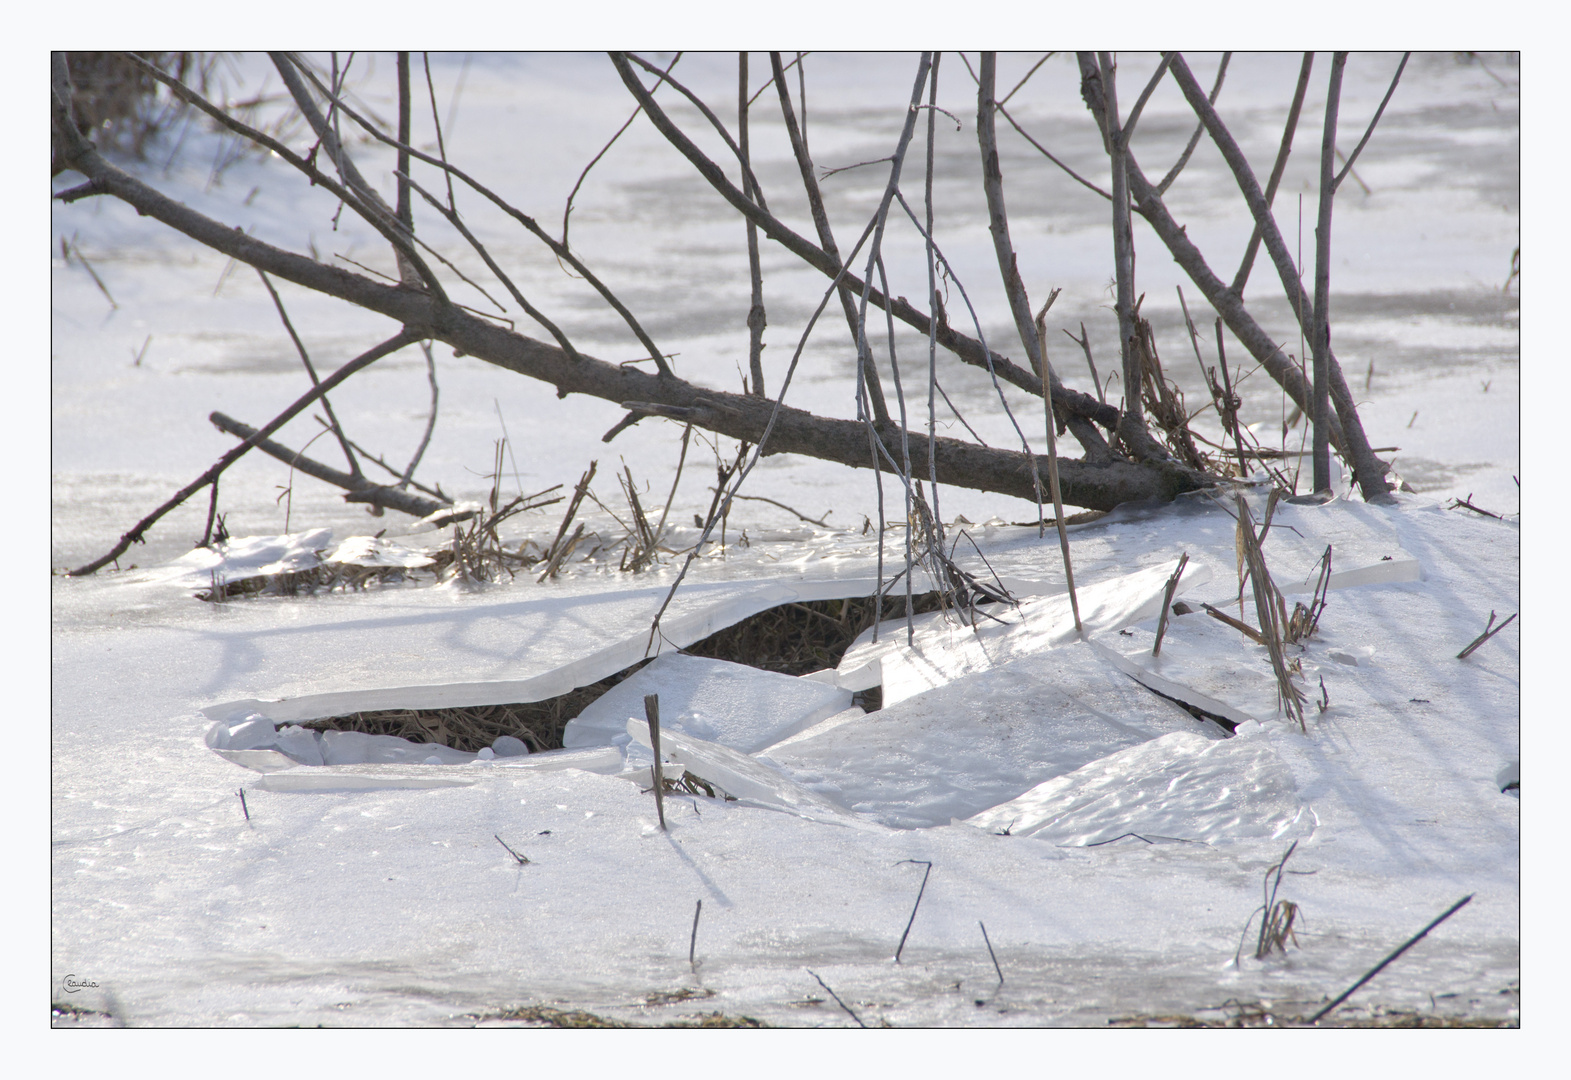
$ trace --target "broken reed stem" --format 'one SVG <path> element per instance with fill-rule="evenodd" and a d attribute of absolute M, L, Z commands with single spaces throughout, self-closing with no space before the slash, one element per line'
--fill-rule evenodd
<path fill-rule="evenodd" d="M 909 920 L 900 940 L 895 957 L 897 964 L 901 962 L 901 955 L 921 902 L 932 866 L 931 861 L 909 859 L 900 861 L 904 863 L 923 864 L 926 868 L 921 886 Z"/>
<path fill-rule="evenodd" d="M 815 973 L 811 969 L 807 969 L 809 974 L 813 976 L 820 986 L 825 989 L 841 1008 L 848 1013 L 858 1026 L 865 1029 L 867 1025 L 863 1023 L 851 1008 Z"/>
<path fill-rule="evenodd" d="M 1265 640 L 1257 630 L 1207 603 L 1202 603 L 1202 608 L 1213 617 L 1242 632 L 1258 644 L 1265 645 Z"/>
<path fill-rule="evenodd" d="M 1157 632 L 1153 650 L 1153 657 L 1158 657 L 1167 626 L 1175 591 L 1188 560 L 1187 552 L 1183 552 L 1175 570 L 1168 580 L 1164 594 L 1164 599 Z"/>
<path fill-rule="evenodd" d="M 1307 733 L 1303 712 L 1303 695 L 1291 679 L 1282 649 L 1288 622 L 1281 594 L 1272 581 L 1260 547 L 1260 540 L 1255 531 L 1252 516 L 1242 495 L 1235 495 L 1237 510 L 1237 535 L 1240 558 L 1247 565 L 1255 598 L 1257 619 L 1278 685 L 1279 697 L 1287 717 L 1300 723 L 1301 731 Z"/>
<path fill-rule="evenodd" d="M 1497 634 L 1518 617 L 1515 613 L 1496 626 L 1494 625 L 1495 613 L 1492 609 L 1485 631 L 1462 651 L 1456 655 L 1459 660 L 1465 659 L 1496 634 Z"/>
<path fill-rule="evenodd" d="M 1457 911 L 1470 902 L 1474 894 L 1468 894 L 1431 922 L 1419 932 L 1396 949 L 1345 991 L 1310 1018 L 1306 1023 L 1313 1025 L 1341 1004 L 1356 991 L 1425 936 Z"/>
<path fill-rule="evenodd" d="M 979 924 L 984 940 L 998 976 L 1000 985 L 1004 983 L 1004 977 L 987 933 L 984 923 L 979 919 Z"/>
<path fill-rule="evenodd" d="M 645 711 L 650 733 L 654 760 L 652 767 L 653 786 L 661 830 L 667 831 L 663 808 L 663 780 L 660 747 L 658 693 L 644 696 Z"/>
<path fill-rule="evenodd" d="M 689 961 L 691 969 L 696 972 L 695 952 L 696 948 L 696 938 L 702 906 L 702 901 L 700 898 L 696 903 L 690 939 Z"/>

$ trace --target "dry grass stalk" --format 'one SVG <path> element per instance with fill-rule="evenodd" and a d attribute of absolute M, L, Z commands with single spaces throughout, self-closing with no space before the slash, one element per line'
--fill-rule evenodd
<path fill-rule="evenodd" d="M 1297 644 L 1316 633 L 1319 620 L 1325 608 L 1331 570 L 1332 546 L 1328 544 L 1327 548 L 1318 564 L 1320 569 L 1316 587 L 1311 603 L 1307 608 L 1300 602 L 1295 602 L 1294 609 L 1288 621 L 1286 639 L 1290 643 Z"/>
<path fill-rule="evenodd" d="M 1291 901 L 1277 899 L 1277 893 L 1286 864 L 1296 849 L 1298 841 L 1294 841 L 1280 861 L 1266 870 L 1263 883 L 1263 904 L 1252 911 L 1245 927 L 1245 935 L 1256 913 L 1260 914 L 1262 919 L 1254 955 L 1256 960 L 1263 960 L 1274 952 L 1286 953 L 1286 945 L 1290 941 L 1297 946 L 1294 924 L 1300 914 L 1300 908 Z M 1242 948 L 1242 940 L 1233 964 L 1238 965 Z"/>
<path fill-rule="evenodd" d="M 1137 316 L 1135 320 L 1135 345 L 1140 359 L 1142 378 L 1141 394 L 1146 413 L 1163 433 L 1169 449 L 1186 464 L 1203 471 L 1218 471 L 1217 466 L 1198 450 L 1188 426 L 1189 418 L 1181 391 L 1164 377 L 1152 329 L 1148 320 Z"/>
<path fill-rule="evenodd" d="M 1288 622 L 1284 599 L 1271 579 L 1246 501 L 1241 495 L 1236 495 L 1237 517 L 1237 545 L 1240 557 L 1240 577 L 1248 576 L 1252 584 L 1261 634 L 1269 655 L 1278 686 L 1279 700 L 1288 717 L 1297 721 L 1303 731 L 1307 732 L 1303 713 L 1304 695 L 1293 680 L 1283 651 Z"/>

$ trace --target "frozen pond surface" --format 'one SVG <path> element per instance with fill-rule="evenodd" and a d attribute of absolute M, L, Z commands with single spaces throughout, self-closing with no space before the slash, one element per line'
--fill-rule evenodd
<path fill-rule="evenodd" d="M 74 1001 L 139 1025 L 456 1024 L 539 1003 L 650 1023 L 717 1009 L 796 1026 L 851 1023 L 806 971 L 817 972 L 868 1024 L 1098 1024 L 1133 1014 L 1225 1017 L 1252 1003 L 1304 1016 L 1463 894 L 1475 900 L 1344 1007 L 1508 1019 L 1518 1016 L 1518 801 L 1501 778 L 1519 766 L 1519 639 L 1515 623 L 1465 662 L 1454 658 L 1490 615 L 1519 609 L 1517 292 L 1501 291 L 1518 241 L 1516 87 L 1448 54 L 1415 56 L 1390 108 L 1337 204 L 1333 313 L 1338 353 L 1371 436 L 1417 493 L 1390 507 L 1282 507 L 1265 553 L 1290 600 L 1329 542 L 1339 570 L 1372 572 L 1337 590 L 1301 661 L 1305 691 L 1331 696 L 1304 734 L 1281 718 L 1262 651 L 1199 612 L 1171 619 L 1159 661 L 1149 591 L 1187 550 L 1187 598 L 1237 608 L 1232 518 L 1205 499 L 1125 511 L 1071 532 L 1078 586 L 1111 596 L 1088 645 L 1063 632 L 1057 543 L 1002 524 L 972 530 L 991 565 L 1027 603 L 992 639 L 953 626 L 877 657 L 886 710 L 779 718 L 780 743 L 696 704 L 672 752 L 694 774 L 748 788 L 742 800 L 672 797 L 662 835 L 648 794 L 649 749 L 609 720 L 601 749 L 446 765 L 375 763 L 250 770 L 214 752 L 214 729 L 258 711 L 281 727 L 337 707 L 546 698 L 635 662 L 679 562 L 633 577 L 583 564 L 552 585 L 406 588 L 205 606 L 167 569 L 203 531 L 205 495 L 163 520 L 113 574 L 53 581 L 53 970 L 99 983 Z M 233 445 L 205 420 L 213 408 L 258 424 L 301 393 L 305 375 L 256 276 L 103 199 L 53 208 L 53 565 L 81 564 Z M 685 378 L 733 390 L 746 354 L 747 276 L 743 226 L 646 124 L 634 123 L 575 198 L 573 245 L 639 315 Z M 752 544 L 698 563 L 667 618 L 674 645 L 776 603 L 872 592 L 877 505 L 870 474 L 782 456 L 764 460 L 745 489 L 829 522 L 821 529 L 765 502 L 738 503 L 729 526 Z M 627 462 L 654 502 L 668 491 L 681 429 L 650 419 L 601 444 L 622 410 L 437 350 L 441 416 L 419 476 L 459 498 L 483 498 L 503 422 L 512 438 L 505 479 L 526 493 Z M 432 57 L 439 94 L 465 82 L 448 152 L 552 229 L 573 180 L 632 108 L 604 57 Z M 1116 362 L 1105 205 L 1001 130 L 1020 268 L 1034 295 L 1061 286 L 1048 331 L 1085 325 L 1104 377 Z M 200 152 L 143 174 L 196 206 L 274 242 L 389 267 L 383 247 L 277 163 L 247 158 L 212 177 L 213 138 L 193 131 Z M 957 56 L 944 57 L 939 98 L 966 126 L 938 125 L 938 236 L 1001 352 L 1019 357 L 980 208 L 972 84 Z M 808 59 L 813 156 L 828 168 L 885 156 L 915 65 L 887 55 Z M 219 507 L 237 538 L 331 529 L 335 542 L 379 530 L 412 549 L 431 542 L 392 513 L 373 522 L 326 487 L 280 464 L 253 454 L 224 476 Z M 460 200 L 473 229 L 584 350 L 609 360 L 638 353 L 619 320 L 504 221 Z M 332 398 L 350 435 L 401 463 L 419 440 L 430 404 L 424 357 L 410 348 L 357 377 Z M 1222 159 L 1204 142 L 1168 199 L 1196 242 L 1229 274 L 1249 231 Z M 1297 58 L 1236 56 L 1219 106 L 1261 173 L 1275 148 Z M 1071 63 L 1055 56 L 1011 112 L 1078 170 L 1104 170 Z M 1139 284 L 1168 369 L 1196 403 L 1204 398 L 1173 291 L 1181 272 L 1145 231 Z M 389 332 L 384 320 L 280 287 L 318 367 L 334 367 Z M 1298 840 L 1281 893 L 1303 909 L 1298 947 L 1268 961 L 1231 964 L 1264 874 Z M 771 392 L 823 283 L 765 246 Z M 822 325 L 787 400 L 825 415 L 852 416 L 845 334 Z M 756 173 L 784 219 L 812 234 L 774 109 L 755 118 Z M 1013 439 L 984 374 L 939 355 L 939 378 L 969 422 L 994 446 Z M 1192 130 L 1177 92 L 1166 84 L 1150 102 L 1135 147 L 1148 172 L 1164 171 Z M 1318 71 L 1277 211 L 1291 237 L 1301 190 L 1312 248 Z M 1360 127 L 1385 91 L 1396 57 L 1354 56 L 1343 98 L 1344 129 Z M 883 187 L 875 167 L 824 181 L 836 233 L 854 232 Z M 1128 678 L 1132 667 L 1249 718 L 1231 740 Z M 1008 522 L 1035 516 L 1028 502 L 944 488 L 943 518 Z M 675 71 L 709 100 L 735 102 L 734 58 L 694 54 Z M 696 444 L 671 514 L 684 523 L 708 507 L 714 455 Z M 887 244 L 891 293 L 924 294 L 921 243 L 907 229 Z M 1263 255 L 1249 284 L 1253 309 L 1285 340 L 1290 323 Z M 1245 382 L 1246 419 L 1280 431 L 1281 399 Z M 73 237 L 120 305 L 113 311 L 79 262 L 60 258 L 59 236 Z M 390 59 L 375 56 L 364 99 L 389 114 Z M 551 539 L 561 507 L 519 519 L 516 537 Z M 1066 383 L 1090 387 L 1077 345 L 1052 350 Z M 892 959 L 923 875 L 934 864 L 900 964 Z M 321 430 L 305 415 L 277 437 L 298 448 Z M 1441 508 L 1469 494 L 1504 523 Z M 694 970 L 686 960 L 694 901 L 704 900 Z M 366 174 L 385 178 L 392 159 L 358 147 Z M 976 922 L 983 921 L 1006 977 L 1000 987 Z M 1140 86 L 1152 63 L 1129 56 L 1126 84 Z M 926 359 L 925 340 L 902 335 L 901 358 Z M 1005 87 L 1036 60 L 1001 61 Z"/>

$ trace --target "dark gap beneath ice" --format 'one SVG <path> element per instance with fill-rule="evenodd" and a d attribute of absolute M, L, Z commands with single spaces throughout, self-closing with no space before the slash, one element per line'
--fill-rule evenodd
<path fill-rule="evenodd" d="M 301 726 L 318 731 L 348 731 L 397 736 L 416 743 L 436 743 L 467 752 L 477 752 L 504 735 L 523 740 L 532 752 L 562 748 L 564 726 L 602 695 L 649 663 L 646 659 L 608 677 L 544 701 L 436 709 L 404 709 L 361 712 L 309 721 Z M 838 666 L 849 646 L 875 622 L 876 597 L 793 602 L 760 612 L 679 651 L 690 655 L 742 664 L 795 677 Z M 853 702 L 871 713 L 882 707 L 882 688 L 877 686 L 853 695 Z M 912 596 L 912 614 L 925 614 L 940 610 L 939 593 L 929 592 Z M 905 598 L 902 594 L 883 598 L 882 614 L 885 621 L 905 617 Z"/>

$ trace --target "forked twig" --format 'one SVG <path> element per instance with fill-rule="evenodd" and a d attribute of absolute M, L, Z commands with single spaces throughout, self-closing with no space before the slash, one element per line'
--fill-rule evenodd
<path fill-rule="evenodd" d="M 1492 609 L 1490 614 L 1489 621 L 1484 632 L 1463 650 L 1457 654 L 1457 659 L 1465 659 L 1496 634 L 1497 634 L 1518 617 L 1515 613 L 1508 617 L 1497 626 L 1494 625 L 1495 613 Z"/>

